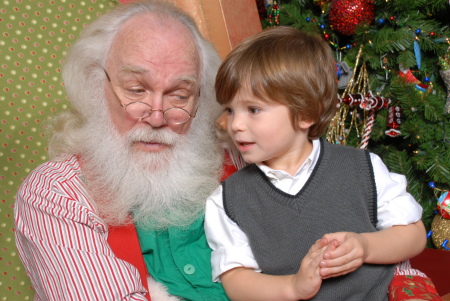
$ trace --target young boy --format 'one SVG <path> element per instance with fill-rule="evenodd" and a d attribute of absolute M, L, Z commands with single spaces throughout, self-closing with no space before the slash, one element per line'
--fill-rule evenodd
<path fill-rule="evenodd" d="M 365 150 L 331 144 L 320 139 L 335 113 L 337 98 L 335 62 L 329 45 L 319 37 L 310 36 L 290 27 L 276 27 L 262 32 L 246 40 L 231 52 L 220 67 L 216 80 L 216 97 L 227 113 L 227 131 L 232 141 L 248 165 L 227 179 L 207 200 L 206 208 L 205 231 L 212 251 L 213 278 L 217 281 L 221 281 L 230 299 L 251 300 L 301 300 L 313 298 L 317 300 L 388 300 L 388 287 L 396 270 L 394 265 L 421 252 L 425 246 L 426 236 L 421 218 L 422 208 L 406 190 L 406 177 L 389 172 L 379 157 Z"/>

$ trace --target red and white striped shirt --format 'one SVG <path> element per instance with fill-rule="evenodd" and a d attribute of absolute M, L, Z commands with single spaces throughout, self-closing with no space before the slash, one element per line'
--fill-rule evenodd
<path fill-rule="evenodd" d="M 93 202 L 82 181 L 80 166 L 76 156 L 69 156 L 62 162 L 47 162 L 37 168 L 25 179 L 18 192 L 15 205 L 16 241 L 19 253 L 35 290 L 35 300 L 147 300 L 145 296 L 147 292 L 143 285 L 137 269 L 133 265 L 116 257 L 108 242 L 108 228 L 96 212 Z"/>

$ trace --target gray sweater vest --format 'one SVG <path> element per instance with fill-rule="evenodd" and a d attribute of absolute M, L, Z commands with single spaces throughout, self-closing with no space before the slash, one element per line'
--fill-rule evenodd
<path fill-rule="evenodd" d="M 325 234 L 344 231 L 360 233 L 376 231 L 377 194 L 373 171 L 368 151 L 344 146 L 330 144 L 321 140 L 321 151 L 314 170 L 302 189 L 295 195 L 287 194 L 273 186 L 259 168 L 252 163 L 231 176 L 223 182 L 223 200 L 226 213 L 247 235 L 254 255 L 263 273 L 274 275 L 284 275 L 297 273 L 302 259 L 313 244 Z M 373 265 L 365 264 L 357 270 L 347 275 L 324 280 L 319 292 L 312 300 L 352 300 L 356 301 L 377 300 L 388 300 L 388 287 L 396 268 L 392 265 Z"/>

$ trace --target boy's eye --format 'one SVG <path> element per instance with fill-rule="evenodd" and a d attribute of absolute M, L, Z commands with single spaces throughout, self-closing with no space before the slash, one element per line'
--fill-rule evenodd
<path fill-rule="evenodd" d="M 260 112 L 260 108 L 254 107 L 249 107 L 248 110 L 250 113 L 255 114 L 259 113 Z"/>
<path fill-rule="evenodd" d="M 226 111 L 227 115 L 231 115 L 233 112 L 234 111 L 230 108 L 225 108 L 224 111 L 225 113 Z"/>

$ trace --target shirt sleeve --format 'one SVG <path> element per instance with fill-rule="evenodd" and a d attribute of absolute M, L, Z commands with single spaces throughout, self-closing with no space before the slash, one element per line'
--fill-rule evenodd
<path fill-rule="evenodd" d="M 378 198 L 378 218 L 377 229 L 382 230 L 397 225 L 407 225 L 419 221 L 422 215 L 422 208 L 418 202 L 414 199 L 412 195 L 407 192 L 407 185 L 406 176 L 390 172 L 379 156 L 375 154 L 370 153 L 374 172 Z"/>
<path fill-rule="evenodd" d="M 33 172 L 22 185 L 17 195 L 15 204 L 16 242 L 20 256 L 25 266 L 35 291 L 35 300 L 145 300 L 146 290 L 143 286 L 137 269 L 130 264 L 116 257 L 107 242 L 107 228 L 93 210 L 82 199 L 85 195 L 78 194 L 80 187 L 69 181 L 59 182 L 53 179 L 48 174 Z"/>
<path fill-rule="evenodd" d="M 238 267 L 245 267 L 260 272 L 259 267 L 254 257 L 246 235 L 238 226 L 235 222 L 230 219 L 226 214 L 223 207 L 222 192 L 222 186 L 219 186 L 206 201 L 205 218 L 205 233 L 209 245 L 212 250 L 211 259 L 213 281 L 220 282 L 220 275 L 229 270 Z"/>

